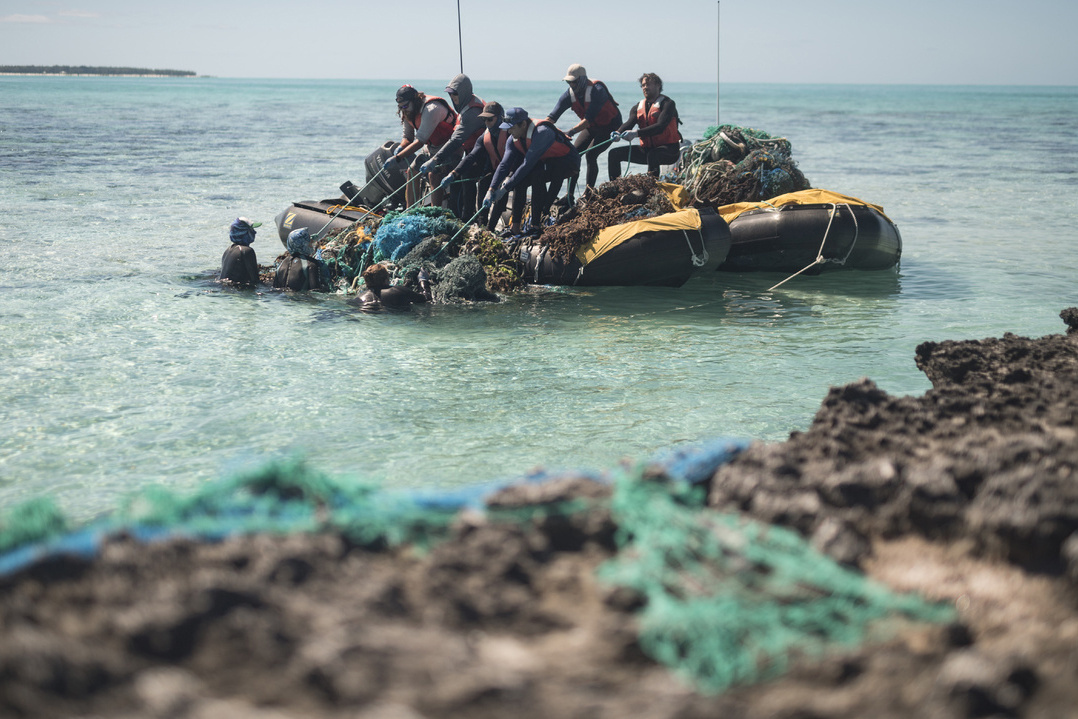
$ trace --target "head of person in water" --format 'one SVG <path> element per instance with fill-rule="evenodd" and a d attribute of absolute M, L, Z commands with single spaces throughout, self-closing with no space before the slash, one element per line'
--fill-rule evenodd
<path fill-rule="evenodd" d="M 386 267 L 380 264 L 373 264 L 364 270 L 361 275 L 368 289 L 372 291 L 377 291 L 390 287 L 389 273 Z"/>

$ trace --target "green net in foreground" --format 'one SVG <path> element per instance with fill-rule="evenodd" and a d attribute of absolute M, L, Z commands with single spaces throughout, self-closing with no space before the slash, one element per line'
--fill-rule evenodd
<path fill-rule="evenodd" d="M 884 635 L 886 619 L 940 622 L 953 620 L 953 610 L 947 605 L 931 604 L 916 596 L 895 594 L 813 550 L 799 535 L 787 529 L 759 524 L 738 515 L 719 513 L 702 508 L 701 491 L 628 477 L 618 480 L 611 507 L 619 530 L 619 555 L 600 569 L 600 577 L 608 582 L 633 589 L 647 598 L 642 614 L 640 644 L 651 657 L 692 680 L 701 690 L 717 692 L 736 684 L 748 684 L 784 674 L 791 660 L 821 654 L 833 649 L 854 646 Z"/>
<path fill-rule="evenodd" d="M 576 500 L 499 510 L 484 506 L 483 498 L 503 485 L 469 486 L 452 492 L 430 493 L 385 490 L 368 483 L 330 478 L 297 461 L 271 464 L 256 472 L 210 484 L 189 497 L 158 488 L 136 493 L 115 514 L 74 530 L 49 500 L 33 500 L 0 517 L 0 576 L 9 575 L 52 555 L 95 556 L 107 537 L 121 532 L 144 542 L 180 536 L 212 541 L 235 535 L 266 533 L 337 532 L 370 549 L 407 545 L 422 547 L 453 539 L 452 524 L 462 510 L 485 512 L 490 520 L 526 525 L 538 516 L 565 515 L 609 506 L 618 532 L 617 555 L 599 569 L 600 580 L 636 591 L 646 600 L 640 618 L 640 645 L 651 657 L 690 679 L 705 692 L 777 677 L 795 660 L 879 638 L 898 621 L 950 621 L 953 610 L 910 596 L 897 595 L 812 550 L 797 533 L 705 508 L 702 490 L 691 484 L 713 474 L 715 466 L 737 453 L 725 444 L 672 457 L 656 475 L 654 464 L 614 479 L 611 499 Z M 591 479 L 608 482 L 606 475 L 588 474 Z M 519 480 L 540 483 L 542 476 Z"/>

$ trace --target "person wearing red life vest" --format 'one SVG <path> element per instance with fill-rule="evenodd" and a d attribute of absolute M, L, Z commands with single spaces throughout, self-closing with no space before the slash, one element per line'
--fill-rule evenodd
<path fill-rule="evenodd" d="M 613 148 L 608 157 L 610 180 L 618 178 L 621 174 L 620 164 L 627 160 L 640 164 L 646 164 L 650 175 L 658 177 L 660 166 L 674 164 L 679 159 L 681 137 L 678 127 L 680 120 L 674 101 L 662 94 L 663 83 L 660 77 L 653 73 L 646 73 L 639 78 L 643 97 L 630 111 L 628 120 L 610 137 L 616 140 L 639 140 L 640 144 Z"/>
<path fill-rule="evenodd" d="M 581 121 L 566 133 L 576 137 L 574 144 L 577 150 L 586 154 L 586 186 L 594 187 L 597 181 L 599 169 L 599 156 L 608 149 L 610 134 L 622 124 L 622 116 L 618 105 L 603 82 L 588 78 L 585 68 L 579 64 L 569 65 L 567 74 L 563 79 L 569 86 L 559 99 L 547 119 L 555 123 L 567 109 L 571 108 Z M 568 195 L 571 200 L 575 190 L 576 177 L 570 179 Z"/>
<path fill-rule="evenodd" d="M 464 154 L 472 150 L 486 129 L 480 115 L 484 107 L 484 101 L 473 94 L 473 87 L 470 78 L 464 74 L 458 74 L 446 85 L 446 90 L 457 114 L 456 124 L 450 137 L 420 169 L 421 173 L 430 173 L 432 188 L 436 187 L 448 169 L 457 165 Z M 477 208 L 477 188 L 474 182 L 454 184 L 449 188 L 449 207 L 459 219 L 466 220 L 473 216 Z"/>
<path fill-rule="evenodd" d="M 438 97 L 428 96 L 410 85 L 404 85 L 396 92 L 396 100 L 402 124 L 402 138 L 399 146 L 393 157 L 386 161 L 387 166 L 393 162 L 404 162 L 415 155 L 405 172 L 408 180 L 405 191 L 406 203 L 410 206 L 416 202 L 418 189 L 417 177 L 421 175 L 419 168 L 449 140 L 456 125 L 457 113 L 445 99 Z M 432 203 L 436 206 L 441 204 L 442 199 L 440 190 L 432 195 Z"/>
<path fill-rule="evenodd" d="M 500 128 L 509 132 L 505 153 L 496 170 L 483 205 L 489 207 L 513 190 L 511 224 L 511 234 L 520 234 L 526 191 L 531 187 L 531 212 L 532 232 L 540 232 L 563 182 L 579 173 L 580 156 L 569 137 L 548 120 L 532 121 L 524 109 L 515 106 L 506 113 Z"/>
<path fill-rule="evenodd" d="M 485 197 L 496 169 L 505 155 L 509 132 L 500 128 L 504 114 L 502 106 L 496 102 L 487 102 L 479 116 L 485 125 L 485 130 L 470 152 L 464 156 L 455 168 L 449 172 L 442 181 L 443 189 L 461 178 L 474 178 L 478 182 L 478 197 Z M 480 214 L 479 221 L 493 231 L 508 201 L 507 195 Z"/>

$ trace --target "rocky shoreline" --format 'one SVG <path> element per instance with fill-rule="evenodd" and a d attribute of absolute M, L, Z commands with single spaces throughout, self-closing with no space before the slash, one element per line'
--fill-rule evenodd
<path fill-rule="evenodd" d="M 487 506 L 533 508 L 573 499 L 590 508 L 572 514 L 538 513 L 523 523 L 499 523 L 463 511 L 445 541 L 431 548 L 362 546 L 335 534 L 246 537 L 211 543 L 177 540 L 147 545 L 122 537 L 111 539 L 95 561 L 55 557 L 0 580 L 0 715 L 19 717 L 340 717 L 392 719 L 451 717 L 897 717 L 1073 717 L 1078 696 L 1078 308 L 1062 312 L 1068 335 L 923 343 L 915 358 L 934 386 L 922 397 L 891 397 L 868 379 L 830 390 L 810 427 L 781 443 L 751 445 L 707 481 L 709 507 L 795 530 L 832 558 L 892 588 L 953 606 L 955 620 L 944 624 L 910 624 L 886 637 L 821 657 L 803 657 L 779 678 L 714 694 L 700 692 L 643 653 L 638 639 L 640 595 L 598 582 L 595 569 L 619 552 L 609 486 L 580 475 L 505 489 L 487 499 Z"/>

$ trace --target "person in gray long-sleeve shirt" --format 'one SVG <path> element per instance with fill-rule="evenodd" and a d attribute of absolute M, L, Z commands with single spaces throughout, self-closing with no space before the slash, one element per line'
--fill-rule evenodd
<path fill-rule="evenodd" d="M 464 154 L 472 150 L 485 129 L 485 123 L 479 115 L 483 112 L 484 101 L 473 94 L 473 87 L 470 78 L 464 74 L 457 74 L 445 87 L 457 113 L 457 119 L 451 136 L 421 168 L 423 173 L 430 173 L 431 187 L 436 187 L 448 168 L 454 167 Z M 465 220 L 472 216 L 476 209 L 477 187 L 471 182 L 451 185 L 449 207 L 459 219 Z"/>

